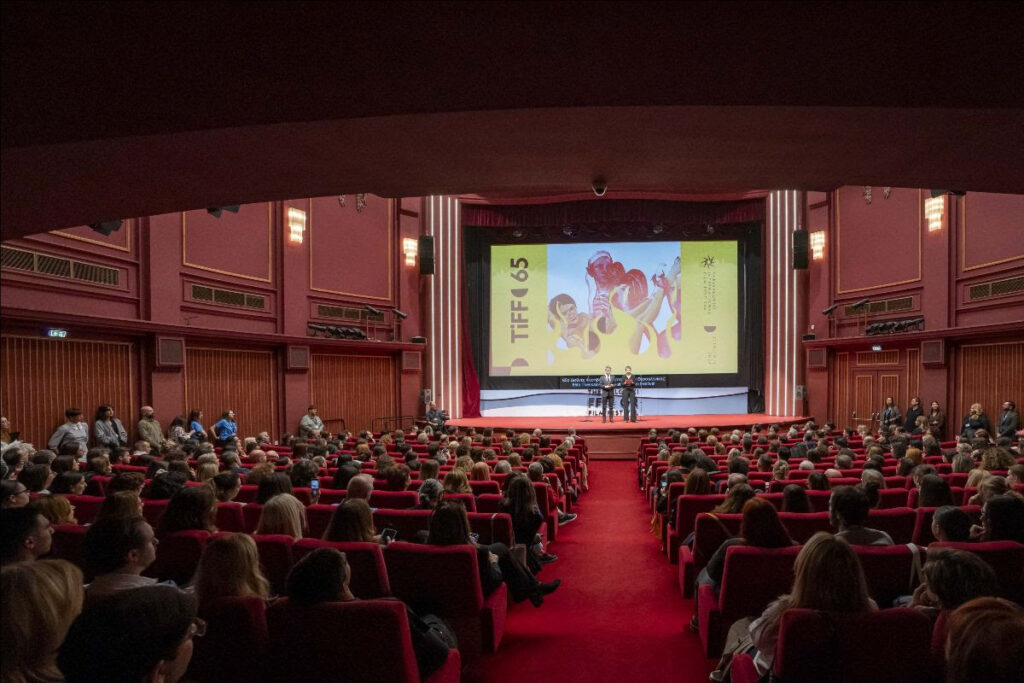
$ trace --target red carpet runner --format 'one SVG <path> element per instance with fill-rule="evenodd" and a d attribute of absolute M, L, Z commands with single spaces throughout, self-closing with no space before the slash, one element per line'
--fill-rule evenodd
<path fill-rule="evenodd" d="M 558 541 L 550 547 L 561 559 L 545 568 L 540 575 L 545 581 L 561 577 L 564 584 L 537 610 L 527 603 L 511 606 L 505 637 L 497 655 L 485 657 L 480 666 L 464 673 L 463 681 L 505 681 L 519 683 L 527 681 L 587 681 L 705 683 L 713 664 L 703 658 L 697 636 L 686 627 L 692 613 L 692 602 L 684 602 L 679 591 L 675 572 L 648 532 L 649 518 L 636 485 L 635 461 L 591 462 L 590 491 L 582 497 L 580 519 L 560 529 Z"/>

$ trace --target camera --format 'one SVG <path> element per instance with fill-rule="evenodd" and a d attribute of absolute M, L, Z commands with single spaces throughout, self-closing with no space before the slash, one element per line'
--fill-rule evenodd
<path fill-rule="evenodd" d="M 594 193 L 598 198 L 604 196 L 607 190 L 607 183 L 604 178 L 600 177 L 596 177 L 592 182 L 591 186 Z"/>

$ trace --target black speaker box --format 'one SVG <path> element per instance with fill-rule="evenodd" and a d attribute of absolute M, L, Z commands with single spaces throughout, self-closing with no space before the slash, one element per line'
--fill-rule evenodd
<path fill-rule="evenodd" d="M 793 266 L 794 270 L 803 270 L 808 268 L 809 240 L 809 233 L 805 230 L 795 230 L 792 234 Z"/>
<path fill-rule="evenodd" d="M 419 271 L 421 275 L 433 275 L 435 270 L 434 259 L 434 236 L 423 235 L 419 237 L 418 246 Z"/>

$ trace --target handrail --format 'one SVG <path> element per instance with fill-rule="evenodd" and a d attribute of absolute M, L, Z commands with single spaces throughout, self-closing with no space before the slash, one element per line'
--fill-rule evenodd
<path fill-rule="evenodd" d="M 376 433 L 382 430 L 378 428 L 378 423 L 389 430 L 394 429 L 396 423 L 399 428 L 403 428 L 403 423 L 411 425 L 415 423 L 416 416 L 412 415 L 399 415 L 397 416 L 387 416 L 374 418 L 371 422 L 371 430 Z"/>

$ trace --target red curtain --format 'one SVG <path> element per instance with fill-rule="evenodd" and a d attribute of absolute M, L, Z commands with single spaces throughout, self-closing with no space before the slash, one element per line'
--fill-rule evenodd
<path fill-rule="evenodd" d="M 468 288 L 463 287 L 461 294 L 461 309 L 460 332 L 462 353 L 461 358 L 462 412 L 462 417 L 480 417 L 480 385 L 473 357 L 469 307 L 467 294 Z"/>

